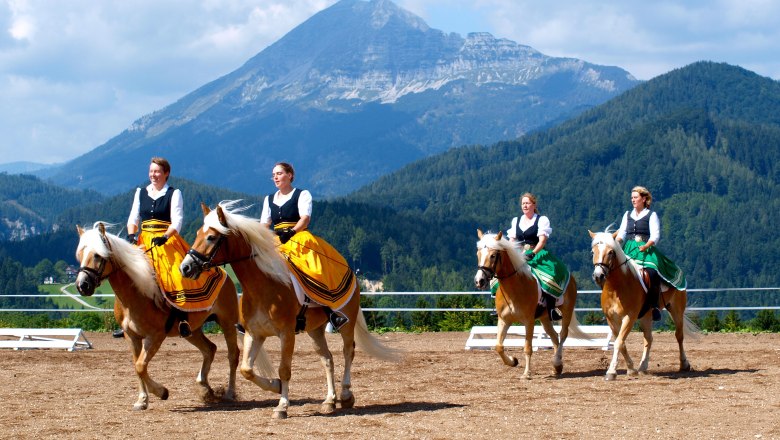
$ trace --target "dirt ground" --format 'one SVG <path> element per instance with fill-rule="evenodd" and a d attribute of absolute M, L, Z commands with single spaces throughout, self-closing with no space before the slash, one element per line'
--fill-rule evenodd
<path fill-rule="evenodd" d="M 182 339 L 168 339 L 149 367 L 153 377 L 171 390 L 167 401 L 152 396 L 147 411 L 132 411 L 137 391 L 127 343 L 106 333 L 86 333 L 94 349 L 73 351 L 51 350 L 0 350 L 0 439 L 86 438 L 227 439 L 249 438 L 320 439 L 356 437 L 364 439 L 637 438 L 644 437 L 685 439 L 780 439 L 780 334 L 713 334 L 687 344 L 687 353 L 695 371 L 679 374 L 677 346 L 671 333 L 656 334 L 650 374 L 628 379 L 623 362 L 617 382 L 603 380 L 610 353 L 597 349 L 569 348 L 564 355 L 564 375 L 553 377 L 550 350 L 535 352 L 532 361 L 533 379 L 520 380 L 521 369 L 504 366 L 496 354 L 490 350 L 464 351 L 468 333 L 378 334 L 383 344 L 403 351 L 406 357 L 399 365 L 370 359 L 358 351 L 353 376 L 353 390 L 357 399 L 355 408 L 324 416 L 318 410 L 325 391 L 324 372 L 307 336 L 298 337 L 290 390 L 291 404 L 288 420 L 273 420 L 270 415 L 278 399 L 238 375 L 239 402 L 204 404 L 196 396 L 194 382 L 200 362 L 198 352 Z M 220 334 L 211 336 L 220 347 L 210 379 L 213 387 L 223 387 L 227 379 L 226 349 Z M 628 348 L 638 363 L 642 341 L 640 333 L 631 333 Z M 340 337 L 329 334 L 329 341 L 336 350 L 337 377 L 341 377 Z M 270 340 L 266 346 L 274 362 L 278 359 L 278 341 Z"/>

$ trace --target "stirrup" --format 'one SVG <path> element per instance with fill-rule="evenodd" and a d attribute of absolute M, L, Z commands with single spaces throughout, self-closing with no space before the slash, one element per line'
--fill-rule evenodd
<path fill-rule="evenodd" d="M 550 309 L 549 314 L 551 320 L 554 321 L 558 321 L 562 319 L 563 317 L 561 312 L 559 308 L 555 307 Z"/>
<path fill-rule="evenodd" d="M 334 331 L 338 331 L 342 327 L 350 321 L 342 312 L 337 311 L 333 311 L 330 315 L 328 319 Z"/>
<path fill-rule="evenodd" d="M 178 327 L 181 338 L 182 337 L 186 338 L 191 336 L 192 334 L 191 328 L 189 324 L 186 320 L 181 320 Z"/>
<path fill-rule="evenodd" d="M 113 337 L 116 338 L 122 338 L 124 337 L 124 333 L 123 329 L 119 328 L 121 329 L 114 330 L 112 334 Z"/>

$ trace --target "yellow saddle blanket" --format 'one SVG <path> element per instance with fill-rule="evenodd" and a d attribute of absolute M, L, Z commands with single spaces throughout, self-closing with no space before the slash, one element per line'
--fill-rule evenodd
<path fill-rule="evenodd" d="M 141 244 L 148 252 L 146 253 L 154 269 L 158 283 L 165 295 L 167 302 L 172 306 L 183 311 L 192 312 L 209 310 L 213 305 L 225 281 L 228 277 L 225 271 L 218 267 L 203 271 L 197 279 L 185 278 L 180 271 L 180 266 L 189 248 L 188 244 L 178 233 L 174 233 L 163 246 L 154 246 L 151 242 L 152 238 L 163 235 L 167 228 L 168 223 L 156 221 L 147 221 L 142 224 L 140 238 Z"/>
<path fill-rule="evenodd" d="M 356 277 L 342 255 L 323 239 L 315 236 L 306 230 L 297 233 L 286 243 L 280 245 L 279 249 L 288 261 L 297 291 L 301 288 L 306 296 L 318 304 L 329 307 L 334 310 L 338 310 L 350 300 L 357 287 Z"/>

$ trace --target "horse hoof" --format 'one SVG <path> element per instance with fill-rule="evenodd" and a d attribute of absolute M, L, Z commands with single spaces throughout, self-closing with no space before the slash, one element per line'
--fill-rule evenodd
<path fill-rule="evenodd" d="M 563 365 L 556 365 L 554 366 L 555 374 L 556 376 L 560 376 L 562 373 L 563 369 Z"/>
<path fill-rule="evenodd" d="M 287 419 L 288 416 L 287 411 L 283 410 L 274 410 L 274 411 L 271 418 L 279 420 Z"/>
<path fill-rule="evenodd" d="M 133 406 L 133 410 L 135 411 L 146 410 L 148 407 L 149 406 L 145 403 L 135 403 Z"/>
<path fill-rule="evenodd" d="M 324 414 L 331 414 L 336 411 L 336 407 L 335 403 L 322 403 L 320 408 L 320 412 Z"/>
<path fill-rule="evenodd" d="M 686 362 L 686 364 L 682 365 L 681 366 L 679 371 L 682 372 L 688 372 L 692 371 L 691 365 L 690 364 Z"/>
<path fill-rule="evenodd" d="M 521 374 L 521 379 L 526 380 L 531 380 L 531 376 L 528 374 L 523 374 L 522 376 Z"/>
<path fill-rule="evenodd" d="M 342 398 L 340 401 L 341 407 L 342 409 L 346 409 L 353 408 L 355 403 L 355 399 L 354 395 L 351 395 L 347 398 Z"/>
<path fill-rule="evenodd" d="M 513 358 L 512 360 L 512 364 L 511 367 L 517 367 L 519 364 L 519 362 L 517 358 Z"/>
<path fill-rule="evenodd" d="M 606 373 L 605 380 L 608 381 L 612 381 L 616 380 L 617 376 L 617 374 L 615 373 L 608 373 L 607 375 Z"/>
<path fill-rule="evenodd" d="M 169 397 L 169 392 L 167 388 L 164 388 L 162 394 L 160 395 L 160 399 L 163 400 L 167 400 Z"/>
<path fill-rule="evenodd" d="M 627 376 L 632 377 L 637 377 L 639 374 L 638 370 L 630 369 L 628 370 L 627 371 Z"/>

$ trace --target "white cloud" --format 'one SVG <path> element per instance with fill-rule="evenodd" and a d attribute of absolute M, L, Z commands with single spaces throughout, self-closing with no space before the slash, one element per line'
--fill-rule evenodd
<path fill-rule="evenodd" d="M 88 151 L 116 135 L 142 115 L 161 108 L 202 85 L 240 67 L 245 61 L 336 0 L 200 0 L 130 0 L 0 0 L 0 149 L 1 161 L 29 160 L 51 162 L 67 160 Z M 430 26 L 448 32 L 487 31 L 532 47 L 548 55 L 575 57 L 599 64 L 621 66 L 643 80 L 699 60 L 724 61 L 779 80 L 780 3 L 773 0 L 658 1 L 622 0 L 560 0 L 552 3 L 533 0 L 396 0 L 397 4 L 421 16 Z"/>

